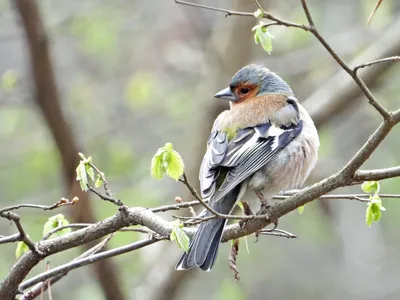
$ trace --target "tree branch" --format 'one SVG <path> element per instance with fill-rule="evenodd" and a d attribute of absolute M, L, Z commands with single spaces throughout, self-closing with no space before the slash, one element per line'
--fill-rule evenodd
<path fill-rule="evenodd" d="M 62 198 L 57 202 L 52 205 L 47 206 L 47 205 L 26 204 L 21 204 L 3 208 L 4 209 L 0 209 L 0 214 L 6 212 L 19 209 L 22 208 L 32 208 L 44 210 L 53 210 L 62 206 L 68 205 L 72 205 L 78 202 L 79 200 L 76 196 L 75 198 L 71 200 L 65 199 L 67 198 Z"/>
<path fill-rule="evenodd" d="M 75 269 L 86 265 L 91 264 L 100 260 L 119 255 L 139 249 L 150 245 L 168 238 L 164 237 L 153 237 L 153 238 L 133 243 L 132 244 L 109 250 L 96 254 L 86 257 L 75 260 L 61 266 L 52 269 L 36 276 L 22 283 L 19 288 L 23 290 L 48 279 L 55 276 L 61 275 L 65 273 Z"/>
<path fill-rule="evenodd" d="M 369 62 L 361 64 L 358 65 L 354 67 L 353 72 L 356 73 L 359 69 L 371 66 L 373 65 L 382 63 L 387 62 L 399 61 L 400 60 L 400 56 L 391 56 L 393 57 L 388 57 L 384 58 Z"/>
<path fill-rule="evenodd" d="M 44 293 L 48 288 L 56 283 L 63 278 L 69 273 L 67 272 L 62 274 L 55 276 L 51 278 L 46 281 L 41 282 L 37 284 L 31 289 L 23 294 L 23 296 L 18 300 L 31 300 Z M 73 260 L 72 261 L 72 262 L 77 260 L 80 259 L 88 257 L 102 250 L 107 243 L 112 238 L 113 234 L 111 234 L 102 241 L 86 251 Z"/>
<path fill-rule="evenodd" d="M 225 13 L 225 16 L 247 16 L 254 17 L 254 15 L 253 13 L 245 12 L 241 12 L 224 9 L 219 8 L 215 7 L 197 4 L 185 1 L 177 0 L 173 0 L 176 2 L 174 3 L 185 5 L 199 8 L 216 11 Z"/>
<path fill-rule="evenodd" d="M 26 233 L 20 221 L 20 216 L 12 212 L 8 211 L 0 213 L 0 217 L 2 217 L 14 222 L 14 223 L 17 228 L 19 233 L 18 236 L 18 240 L 24 242 L 33 253 L 39 257 L 43 257 L 43 253 L 39 250 L 37 249 L 36 245 L 29 237 Z M 12 236 L 13 238 L 16 236 Z"/>

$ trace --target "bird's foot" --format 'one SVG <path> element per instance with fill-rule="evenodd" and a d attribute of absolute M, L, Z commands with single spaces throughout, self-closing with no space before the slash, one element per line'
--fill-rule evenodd
<path fill-rule="evenodd" d="M 258 198 L 259 198 L 260 202 L 260 207 L 261 209 L 265 208 L 263 209 L 268 209 L 270 206 L 267 199 L 265 197 L 262 193 L 261 191 L 256 191 L 255 193 Z"/>

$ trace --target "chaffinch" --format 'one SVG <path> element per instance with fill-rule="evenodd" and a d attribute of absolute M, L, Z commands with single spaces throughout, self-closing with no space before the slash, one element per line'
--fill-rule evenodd
<path fill-rule="evenodd" d="M 209 200 L 209 205 L 222 214 L 229 214 L 247 191 L 254 191 L 262 204 L 266 206 L 268 198 L 279 192 L 300 187 L 305 181 L 316 164 L 319 142 L 317 131 L 312 120 L 307 112 L 298 102 L 288 84 L 275 73 L 264 67 L 252 64 L 241 68 L 232 78 L 229 87 L 215 94 L 216 98 L 230 100 L 230 110 L 223 111 L 215 121 L 208 142 L 208 146 L 201 165 L 199 177 L 202 197 Z M 176 267 L 177 270 L 184 270 L 196 266 L 207 271 L 211 270 L 216 259 L 226 220 L 218 217 L 201 223 L 189 246 L 189 251 L 183 254 Z M 208 210 L 206 215 L 212 215 Z M 264 189 L 266 195 L 261 194 Z"/>

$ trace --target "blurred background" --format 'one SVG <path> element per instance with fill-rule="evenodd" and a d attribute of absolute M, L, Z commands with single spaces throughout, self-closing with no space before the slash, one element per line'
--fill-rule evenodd
<path fill-rule="evenodd" d="M 19 203 L 52 204 L 62 197 L 79 196 L 81 201 L 76 205 L 51 212 L 20 210 L 22 220 L 32 240 L 40 241 L 44 222 L 55 213 L 63 213 L 72 222 L 97 222 L 115 213 L 115 207 L 81 191 L 74 181 L 74 171 L 78 163 L 78 150 L 92 156 L 96 165 L 106 173 L 112 191 L 129 206 L 152 207 L 172 203 L 177 195 L 188 201 L 193 199 L 182 185 L 169 179 L 156 181 L 150 177 L 150 161 L 157 149 L 170 141 L 184 158 L 187 174 L 196 187 L 198 169 L 213 120 L 229 103 L 213 99 L 214 93 L 225 87 L 234 73 L 241 67 L 252 62 L 263 64 L 283 77 L 291 86 L 300 102 L 309 110 L 318 127 L 322 144 L 319 162 L 308 183 L 314 182 L 338 170 L 351 158 L 380 122 L 379 114 L 370 106 L 355 85 L 311 34 L 292 28 L 272 27 L 273 51 L 269 56 L 259 45 L 255 45 L 251 29 L 257 21 L 250 17 L 224 17 L 224 14 L 175 4 L 173 0 L 86 0 L 36 0 L 43 27 L 37 17 L 29 22 L 30 41 L 41 41 L 35 46 L 28 42 L 21 16 L 35 15 L 34 1 L 0 1 L 0 74 L 2 78 L 0 93 L 0 172 L 1 207 Z M 379 223 L 368 228 L 365 223 L 365 204 L 346 200 L 316 201 L 306 206 L 302 216 L 295 211 L 280 220 L 279 227 L 298 235 L 297 240 L 263 236 L 255 245 L 253 236 L 248 237 L 250 254 L 242 242 L 237 264 L 241 274 L 241 282 L 235 282 L 228 265 L 229 243 L 223 244 L 216 264 L 211 274 L 198 271 L 176 272 L 173 267 L 182 251 L 173 243 L 161 243 L 74 271 L 52 288 L 53 300 L 74 299 L 146 299 L 150 300 L 197 299 L 372 299 L 390 300 L 400 298 L 400 241 L 398 232 L 400 205 L 396 199 L 386 199 L 383 204 L 387 209 Z M 384 0 L 368 27 L 366 21 L 377 0 L 329 1 L 309 0 L 309 5 L 317 26 L 330 44 L 350 65 L 400 54 L 400 1 Z M 383 105 L 390 109 L 400 108 L 400 64 L 388 63 L 362 70 L 361 74 Z M 399 129 L 395 129 L 363 167 L 367 169 L 399 165 Z M 306 22 L 299 0 L 259 1 L 266 10 L 284 19 L 302 23 Z M 251 0 L 204 0 L 195 2 L 235 10 L 253 12 L 256 8 Z M 69 261 L 84 251 L 83 247 L 49 257 L 33 270 L 30 276 L 44 271 L 47 260 L 52 268 Z M 0 278 L 4 278 L 15 261 L 15 244 L 1 245 Z M 107 245 L 112 248 L 134 242 L 144 237 L 137 233 L 118 233 Z M 382 193 L 400 193 L 399 178 L 381 182 Z M 15 234 L 15 226 L 0 218 L 0 235 Z M 361 193 L 359 185 L 336 193 Z M 43 47 L 47 45 L 50 52 L 50 63 Z M 38 70 L 34 75 L 31 70 L 32 64 Z"/>

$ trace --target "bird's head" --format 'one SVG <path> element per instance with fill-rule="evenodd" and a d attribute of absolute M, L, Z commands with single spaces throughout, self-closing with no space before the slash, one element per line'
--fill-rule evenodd
<path fill-rule="evenodd" d="M 251 64 L 240 69 L 233 77 L 228 87 L 215 94 L 214 97 L 228 100 L 237 103 L 265 94 L 281 94 L 289 96 L 294 95 L 288 84 L 283 79 L 273 72 L 262 66 Z"/>

